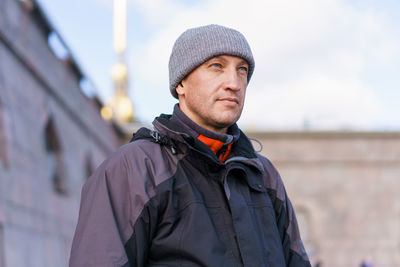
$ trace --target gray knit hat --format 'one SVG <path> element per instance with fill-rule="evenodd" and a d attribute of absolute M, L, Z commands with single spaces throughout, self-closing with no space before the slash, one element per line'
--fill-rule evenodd
<path fill-rule="evenodd" d="M 249 65 L 248 76 L 248 82 L 249 82 L 255 67 L 255 63 L 249 44 L 243 35 L 239 32 L 233 29 L 218 25 L 213 24 L 190 29 L 189 29 L 182 33 L 175 42 L 169 61 L 169 72 L 170 90 L 172 95 L 177 98 L 176 88 L 181 81 L 196 68 L 211 58 L 221 55 L 230 55 L 240 57 L 246 60 Z"/>

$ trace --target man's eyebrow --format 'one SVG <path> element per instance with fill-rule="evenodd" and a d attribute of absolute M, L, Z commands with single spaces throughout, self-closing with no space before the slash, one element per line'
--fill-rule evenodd
<path fill-rule="evenodd" d="M 206 61 L 207 63 L 212 61 L 215 60 L 220 60 L 226 62 L 226 60 L 222 57 L 224 56 L 219 55 L 221 56 L 217 56 L 213 57 Z"/>
<path fill-rule="evenodd" d="M 248 62 L 246 60 L 242 59 L 239 64 L 240 65 L 245 65 L 249 66 Z"/>
<path fill-rule="evenodd" d="M 214 60 L 219 60 L 223 62 L 224 62 L 228 61 L 224 58 L 224 55 L 218 55 L 220 56 L 216 56 L 212 58 L 211 58 L 204 63 L 208 63 Z M 238 65 L 245 65 L 249 66 L 248 62 L 245 59 L 241 59 L 241 60 Z"/>

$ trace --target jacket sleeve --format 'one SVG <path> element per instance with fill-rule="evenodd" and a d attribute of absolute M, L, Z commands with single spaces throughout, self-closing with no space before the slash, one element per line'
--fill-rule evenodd
<path fill-rule="evenodd" d="M 81 202 L 78 221 L 71 250 L 70 261 L 70 267 L 111 266 L 119 267 L 136 266 L 144 266 L 146 262 L 152 227 L 150 223 L 156 221 L 150 218 L 156 213 L 154 208 L 148 204 L 150 197 L 149 188 L 143 180 L 147 178 L 140 174 L 144 170 L 138 171 L 140 167 L 127 160 L 126 151 L 120 149 L 101 165 L 88 180 L 82 189 Z"/>
<path fill-rule="evenodd" d="M 262 159 L 266 173 L 267 173 L 265 182 L 275 210 L 277 224 L 282 243 L 283 250 L 287 267 L 296 267 L 311 266 L 311 265 L 301 239 L 297 221 L 294 210 L 285 190 L 283 182 L 278 172 L 269 160 L 262 157 Z"/>

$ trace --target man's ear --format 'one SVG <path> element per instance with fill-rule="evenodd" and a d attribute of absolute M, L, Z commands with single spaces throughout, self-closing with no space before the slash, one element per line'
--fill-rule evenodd
<path fill-rule="evenodd" d="M 185 94 L 185 90 L 183 85 L 181 81 L 176 88 L 176 93 L 177 91 L 178 96 L 183 95 Z"/>

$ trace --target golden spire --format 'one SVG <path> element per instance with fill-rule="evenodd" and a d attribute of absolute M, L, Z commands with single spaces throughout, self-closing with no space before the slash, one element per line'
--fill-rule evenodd
<path fill-rule="evenodd" d="M 101 114 L 104 119 L 109 119 L 114 118 L 117 122 L 124 123 L 132 122 L 134 120 L 132 103 L 127 94 L 128 82 L 128 71 L 124 61 L 124 56 L 126 48 L 126 26 L 127 22 L 126 19 L 127 5 L 126 0 L 114 0 L 113 48 L 117 55 L 118 60 L 112 67 L 111 72 L 114 88 L 114 94 L 112 98 L 108 100 L 106 105 L 101 109 Z"/>

